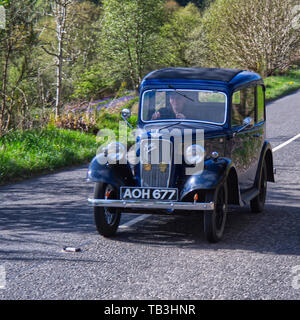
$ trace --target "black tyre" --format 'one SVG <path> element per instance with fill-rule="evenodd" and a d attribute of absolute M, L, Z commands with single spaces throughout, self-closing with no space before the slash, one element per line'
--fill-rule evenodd
<path fill-rule="evenodd" d="M 120 221 L 121 214 L 120 213 L 120 209 L 114 208 L 98 207 L 94 207 L 94 218 L 97 230 L 99 234 L 105 237 L 109 237 L 114 236 L 118 228 Z M 94 197 L 96 199 L 116 199 L 117 194 L 114 188 L 110 185 L 95 184 Z"/>
<path fill-rule="evenodd" d="M 254 213 L 259 213 L 263 211 L 265 203 L 267 190 L 267 171 L 266 164 L 264 161 L 260 177 L 259 184 L 259 194 L 253 199 L 250 202 L 251 211 Z"/>
<path fill-rule="evenodd" d="M 214 202 L 215 206 L 214 211 L 204 211 L 204 231 L 206 238 L 209 242 L 215 243 L 221 240 L 223 235 L 226 221 L 227 213 L 228 192 L 226 183 L 221 185 L 215 190 L 210 190 L 206 192 L 205 202 Z"/>

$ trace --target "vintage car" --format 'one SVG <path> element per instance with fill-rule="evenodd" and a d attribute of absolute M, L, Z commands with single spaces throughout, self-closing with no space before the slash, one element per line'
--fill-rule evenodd
<path fill-rule="evenodd" d="M 183 214 L 198 213 L 204 216 L 204 232 L 209 242 L 217 242 L 223 237 L 228 205 L 244 206 L 250 203 L 251 211 L 257 213 L 263 211 L 266 197 L 267 181 L 274 182 L 272 147 L 266 139 L 265 88 L 262 78 L 257 73 L 235 69 L 203 68 L 166 68 L 150 72 L 142 81 L 139 88 L 140 97 L 136 139 L 136 143 L 129 151 L 121 142 L 112 142 L 101 151 L 92 161 L 88 170 L 88 180 L 95 182 L 94 198 L 87 200 L 94 208 L 94 217 L 98 232 L 105 237 L 110 237 L 116 233 L 120 220 L 121 213 L 136 213 Z M 130 110 L 124 109 L 121 114 L 124 120 L 130 117 Z M 130 155 L 135 157 L 135 161 L 129 161 Z"/>

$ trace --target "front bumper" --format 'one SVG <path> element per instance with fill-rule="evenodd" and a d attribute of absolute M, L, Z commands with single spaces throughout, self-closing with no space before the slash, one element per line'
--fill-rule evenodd
<path fill-rule="evenodd" d="M 98 199 L 88 199 L 88 201 L 91 206 L 106 207 L 120 208 L 133 209 L 161 209 L 184 210 L 193 210 L 197 211 L 210 210 L 214 210 L 214 203 L 212 202 L 208 203 L 180 202 L 156 201 L 150 201 L 128 200 L 120 200 Z"/>

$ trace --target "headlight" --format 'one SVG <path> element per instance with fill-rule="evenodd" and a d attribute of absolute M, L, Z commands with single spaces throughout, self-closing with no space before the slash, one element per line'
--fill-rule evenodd
<path fill-rule="evenodd" d="M 198 145 L 190 145 L 185 151 L 185 161 L 190 165 L 194 165 L 198 164 L 202 161 L 204 160 L 205 152 L 204 148 L 202 146 Z"/>
<path fill-rule="evenodd" d="M 114 163 L 117 161 L 119 161 L 124 157 L 126 153 L 126 149 L 124 145 L 122 143 L 118 142 L 113 142 L 109 144 L 106 149 L 108 162 L 110 163 Z"/>

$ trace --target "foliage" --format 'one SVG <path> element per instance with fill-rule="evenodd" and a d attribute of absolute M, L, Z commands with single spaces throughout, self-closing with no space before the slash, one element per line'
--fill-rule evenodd
<path fill-rule="evenodd" d="M 190 3 L 185 7 L 183 7 L 175 11 L 170 18 L 169 21 L 164 24 L 161 29 L 161 46 L 164 51 L 161 63 L 166 66 L 179 66 L 187 67 L 192 64 L 186 59 L 186 51 L 190 44 L 190 32 L 196 28 L 200 23 L 200 18 L 201 18 L 199 10 L 194 4 Z"/>
<path fill-rule="evenodd" d="M 0 110 L 0 137 L 3 132 L 8 131 L 11 126 L 19 126 L 23 128 L 25 124 L 29 106 L 35 102 L 35 91 L 29 84 L 34 76 L 34 67 L 32 63 L 33 48 L 37 43 L 37 34 L 34 29 L 34 25 L 39 15 L 37 8 L 37 1 L 25 0 L 20 2 L 6 1 L 6 28 L 0 30 Z"/>
<path fill-rule="evenodd" d="M 202 23 L 193 35 L 193 40 L 189 54 L 190 61 L 197 65 L 201 65 L 208 64 L 212 66 L 237 67 L 255 71 L 265 76 L 271 75 L 277 70 L 286 70 L 290 65 L 292 57 L 300 43 L 300 33 L 293 27 L 293 20 L 296 13 L 293 13 L 294 4 L 294 0 L 288 0 L 283 2 L 280 0 L 255 0 L 251 1 L 243 0 L 216 0 L 205 13 L 203 18 Z"/>
<path fill-rule="evenodd" d="M 0 170 L 0 184 L 10 181 L 26 178 L 42 172 L 49 172 L 55 169 L 87 162 L 96 154 L 97 147 L 96 138 L 92 135 L 69 130 L 59 129 L 53 127 L 49 127 L 41 130 L 16 131 L 0 138 Z"/>
<path fill-rule="evenodd" d="M 189 4 L 190 3 L 191 3 L 197 6 L 198 8 L 203 9 L 206 7 L 208 2 L 213 1 L 211 0 L 177 0 L 177 1 L 181 6 L 185 6 Z"/>
<path fill-rule="evenodd" d="M 76 99 L 94 99 L 108 93 L 112 93 L 111 91 L 115 89 L 116 85 L 114 80 L 105 77 L 103 73 L 102 66 L 98 64 L 92 66 L 87 70 L 83 72 L 73 84 L 74 86 L 74 92 L 72 97 Z"/>
<path fill-rule="evenodd" d="M 100 129 L 109 128 L 113 129 L 118 137 L 119 120 L 121 121 L 120 113 L 123 108 L 131 109 L 134 104 L 138 103 L 139 98 L 132 93 L 134 92 L 123 91 L 125 84 L 123 84 L 115 96 L 101 99 L 100 100 L 81 103 L 74 103 L 65 107 L 61 116 L 57 120 L 52 114 L 50 118 L 50 123 L 60 128 L 76 130 L 93 133 L 96 134 Z M 136 114 L 131 119 L 133 126 L 136 126 Z"/>
<path fill-rule="evenodd" d="M 70 90 L 69 95 L 73 94 L 75 87 L 77 90 L 77 85 L 80 80 L 86 81 L 96 77 L 104 86 L 109 87 L 113 86 L 112 82 L 107 80 L 104 76 L 99 73 L 102 69 L 98 61 L 98 48 L 100 39 L 102 15 L 102 8 L 88 1 L 74 3 L 70 9 L 66 27 L 67 31 L 64 44 L 66 59 L 64 69 L 64 76 Z M 83 92 L 80 98 L 90 98 L 91 90 L 86 91 L 87 96 L 83 97 L 84 93 Z M 102 93 L 100 92 L 94 91 L 98 98 Z M 88 81 L 95 85 L 97 81 Z M 67 100 L 68 96 L 63 97 Z"/>
<path fill-rule="evenodd" d="M 155 67 L 159 55 L 159 51 L 157 47 L 157 39 L 159 28 L 164 20 L 163 13 L 162 0 L 142 0 L 138 1 L 128 0 L 121 1 L 117 0 L 104 0 L 104 16 L 102 34 L 101 49 L 103 60 L 103 65 L 108 76 L 114 79 L 120 79 L 124 81 L 130 80 L 132 87 L 137 88 L 144 75 Z"/>

